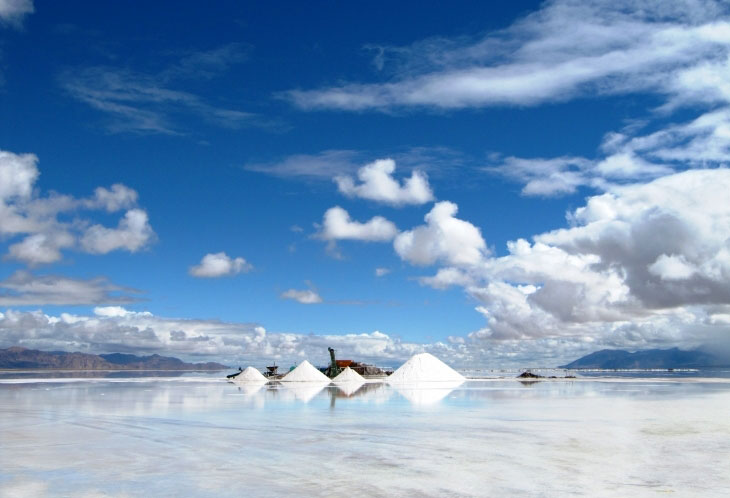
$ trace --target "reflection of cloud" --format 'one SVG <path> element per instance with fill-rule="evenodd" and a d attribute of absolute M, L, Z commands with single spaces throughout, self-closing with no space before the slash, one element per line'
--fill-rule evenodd
<path fill-rule="evenodd" d="M 407 399 L 410 402 L 415 405 L 432 405 L 437 403 L 450 394 L 455 389 L 465 382 L 462 379 L 461 381 L 439 382 L 420 382 L 409 384 L 401 384 L 394 386 L 397 392 Z"/>

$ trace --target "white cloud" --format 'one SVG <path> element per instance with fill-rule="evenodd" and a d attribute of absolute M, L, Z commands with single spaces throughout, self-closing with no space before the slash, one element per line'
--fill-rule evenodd
<path fill-rule="evenodd" d="M 136 191 L 121 184 L 115 184 L 109 189 L 102 187 L 97 187 L 94 192 L 94 197 L 85 202 L 86 206 L 92 209 L 98 209 L 102 208 L 109 212 L 114 212 L 122 209 L 126 209 L 136 205 L 138 199 L 138 195 Z"/>
<path fill-rule="evenodd" d="M 37 166 L 38 160 L 37 156 L 33 154 L 16 154 L 6 151 L 0 150 L 0 201 L 8 201 L 14 198 L 29 198 L 32 192 L 33 186 L 39 175 Z"/>
<path fill-rule="evenodd" d="M 474 280 L 470 275 L 461 268 L 447 267 L 445 268 L 440 268 L 434 276 L 428 277 L 423 277 L 419 278 L 419 284 L 429 286 L 438 289 L 445 289 L 452 286 L 459 286 L 466 287 L 472 284 Z"/>
<path fill-rule="evenodd" d="M 730 186 L 730 169 L 687 171 L 663 177 L 647 183 L 613 187 L 609 192 L 588 198 L 586 205 L 569 213 L 570 226 L 534 236 L 532 242 L 522 239 L 507 243 L 508 254 L 498 257 L 475 257 L 457 266 L 442 256 L 443 267 L 432 277 L 421 278 L 420 283 L 438 288 L 459 285 L 481 305 L 477 308 L 486 318 L 486 327 L 471 334 L 466 344 L 471 354 L 480 350 L 489 352 L 515 350 L 515 357 L 527 358 L 530 353 L 544 358 L 578 356 L 602 347 L 634 349 L 677 346 L 692 348 L 704 343 L 727 347 L 730 328 L 724 318 L 730 311 L 730 246 L 730 204 L 726 199 Z M 404 259 L 421 264 L 435 261 L 434 251 L 424 251 L 429 243 L 415 244 L 424 254 Z M 540 348 L 561 348 L 550 351 Z"/>
<path fill-rule="evenodd" d="M 18 243 L 11 245 L 6 258 L 24 262 L 31 266 L 56 262 L 62 259 L 61 249 L 72 247 L 75 242 L 75 238 L 68 232 L 63 231 L 54 233 L 37 233 L 28 236 Z"/>
<path fill-rule="evenodd" d="M 294 289 L 290 289 L 281 293 L 280 297 L 284 299 L 291 299 L 303 304 L 317 304 L 323 301 L 319 294 L 315 291 L 311 289 L 301 290 Z"/>
<path fill-rule="evenodd" d="M 474 265 L 480 262 L 487 253 L 486 245 L 478 228 L 466 221 L 455 218 L 458 208 L 456 204 L 446 201 L 435 203 L 432 209 L 425 217 L 426 224 L 401 233 L 394 239 L 394 247 L 399 256 L 403 259 L 417 265 L 429 265 L 440 261 L 450 265 Z"/>
<path fill-rule="evenodd" d="M 673 255 L 661 254 L 648 268 L 650 273 L 659 277 L 663 280 L 685 280 L 691 277 L 698 270 L 688 263 L 683 255 L 677 256 Z"/>
<path fill-rule="evenodd" d="M 103 306 L 99 307 L 95 307 L 93 311 L 95 316 L 108 317 L 124 317 L 133 312 L 129 311 L 123 307 L 119 306 Z"/>
<path fill-rule="evenodd" d="M 145 212 L 136 207 L 138 196 L 136 191 L 121 184 L 115 184 L 109 189 L 102 187 L 96 188 L 93 196 L 79 199 L 71 196 L 55 193 L 43 196 L 35 186 L 40 173 L 37 166 L 38 158 L 32 154 L 17 154 L 0 150 L 0 237 L 11 240 L 16 237 L 25 236 L 22 240 L 11 244 L 5 258 L 23 262 L 31 266 L 53 263 L 61 260 L 65 249 L 78 249 L 95 253 L 104 253 L 116 248 L 135 251 L 149 243 L 154 237 Z M 91 220 L 77 214 L 72 221 L 62 221 L 61 216 L 83 211 L 87 213 L 98 210 L 113 212 L 124 208 L 129 209 L 116 230 L 96 225 L 89 227 Z"/>
<path fill-rule="evenodd" d="M 329 361 L 328 346 L 361 361 L 383 365 L 397 366 L 415 353 L 429 351 L 451 363 L 463 362 L 467 359 L 465 345 L 448 345 L 443 343 L 421 344 L 405 342 L 380 331 L 365 333 L 346 333 L 335 335 L 270 332 L 257 323 L 237 323 L 207 320 L 160 317 L 147 312 L 134 312 L 121 307 L 95 308 L 95 316 L 64 314 L 57 316 L 47 315 L 40 311 L 26 312 L 8 310 L 0 314 L 0 348 L 17 345 L 44 350 L 81 351 L 94 353 L 127 352 L 142 354 L 155 353 L 178 356 L 195 362 L 204 358 L 230 364 L 252 364 L 260 367 L 273 359 L 281 363 L 308 359 L 315 364 L 325 364 Z"/>
<path fill-rule="evenodd" d="M 338 205 L 327 210 L 324 215 L 321 229 L 318 235 L 321 239 L 332 241 L 340 240 L 387 241 L 392 240 L 398 232 L 396 226 L 390 221 L 380 216 L 376 216 L 364 223 L 351 220 L 349 213 Z"/>
<path fill-rule="evenodd" d="M 134 295 L 138 292 L 133 289 L 122 287 L 111 283 L 104 278 L 98 278 L 87 280 L 51 275 L 38 276 L 26 271 L 17 271 L 7 279 L 0 282 L 0 306 L 54 305 L 84 305 L 126 303 L 138 300 Z"/>
<path fill-rule="evenodd" d="M 230 276 L 249 271 L 254 267 L 241 257 L 231 258 L 224 252 L 206 254 L 198 265 L 190 267 L 189 272 L 192 276 L 207 278 L 215 278 L 225 276 Z"/>
<path fill-rule="evenodd" d="M 17 28 L 21 26 L 25 16 L 34 12 L 34 7 L 33 0 L 0 0 L 0 25 L 4 23 Z"/>
<path fill-rule="evenodd" d="M 388 268 L 383 267 L 379 267 L 375 269 L 375 273 L 376 277 L 381 277 L 386 275 L 390 273 L 392 271 Z"/>
<path fill-rule="evenodd" d="M 290 91 L 285 96 L 302 109 L 334 108 L 348 110 L 378 109 L 385 110 L 395 107 L 463 108 L 496 105 L 534 105 L 548 101 L 562 101 L 586 94 L 617 94 L 645 91 L 676 94 L 685 100 L 689 98 L 686 86 L 696 93 L 695 80 L 706 81 L 703 74 L 686 73 L 727 58 L 730 42 L 730 25 L 727 21 L 727 6 L 722 2 L 702 1 L 669 2 L 589 1 L 565 0 L 546 2 L 541 9 L 519 20 L 506 29 L 491 33 L 481 40 L 470 42 L 438 39 L 408 47 L 384 48 L 385 59 L 391 52 L 406 63 L 395 81 L 368 84 L 354 83 L 324 89 Z"/>
<path fill-rule="evenodd" d="M 109 228 L 99 225 L 95 225 L 88 228 L 81 239 L 81 246 L 87 251 L 94 254 L 105 254 L 114 250 L 125 249 L 131 252 L 135 252 L 147 246 L 154 237 L 154 233 L 148 221 L 147 213 L 140 209 L 132 209 L 127 211 L 116 228 Z"/>
<path fill-rule="evenodd" d="M 357 173 L 359 184 L 350 176 L 338 176 L 334 178 L 340 192 L 349 197 L 358 197 L 397 206 L 408 204 L 423 204 L 434 199 L 427 177 L 422 171 L 414 170 L 409 178 L 405 179 L 402 186 L 393 176 L 395 169 L 395 161 L 391 159 L 380 159 L 361 167 Z"/>

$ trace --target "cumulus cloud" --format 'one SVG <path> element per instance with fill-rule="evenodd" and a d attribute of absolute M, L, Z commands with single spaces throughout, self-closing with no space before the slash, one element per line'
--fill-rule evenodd
<path fill-rule="evenodd" d="M 327 210 L 324 215 L 321 229 L 318 234 L 319 238 L 330 241 L 345 240 L 378 241 L 388 241 L 393 239 L 397 235 L 398 231 L 394 223 L 380 216 L 376 216 L 364 223 L 352 220 L 348 212 L 339 206 L 336 206 Z"/>
<path fill-rule="evenodd" d="M 730 169 L 702 169 L 673 174 L 648 182 L 612 188 L 609 192 L 588 198 L 586 204 L 569 213 L 569 226 L 508 243 L 506 255 L 498 257 L 485 256 L 468 258 L 459 265 L 449 264 L 447 256 L 441 258 L 445 265 L 434 276 L 421 278 L 420 283 L 438 288 L 459 285 L 480 304 L 477 310 L 484 315 L 487 326 L 471 335 L 467 344 L 472 351 L 482 342 L 485 348 L 514 346 L 527 354 L 552 344 L 565 350 L 559 354 L 586 352 L 603 347 L 637 349 L 651 347 L 696 347 L 701 344 L 728 342 L 730 327 L 724 318 L 730 309 L 730 288 L 726 285 L 730 274 L 730 205 L 726 201 L 730 180 Z M 436 262 L 432 251 L 421 256 L 405 258 L 414 263 Z M 426 242 L 415 247 L 429 247 Z"/>
<path fill-rule="evenodd" d="M 453 364 L 461 364 L 472 359 L 464 345 L 441 343 L 422 344 L 407 342 L 379 331 L 333 335 L 267 331 L 262 325 L 254 323 L 238 323 L 209 320 L 160 317 L 147 312 L 136 312 L 117 306 L 95 308 L 95 314 L 90 316 L 65 313 L 55 316 L 38 311 L 24 312 L 10 309 L 0 314 L 0 347 L 19 346 L 44 350 L 81 351 L 93 353 L 126 352 L 141 354 L 170 354 L 194 361 L 204 358 L 229 364 L 250 364 L 262 367 L 272 361 L 286 362 L 307 359 L 316 364 L 325 364 L 329 361 L 328 346 L 360 360 L 386 366 L 398 366 L 413 354 L 426 351 L 431 352 Z"/>
<path fill-rule="evenodd" d="M 154 237 L 154 232 L 149 224 L 147 212 L 140 209 L 132 209 L 127 211 L 116 228 L 108 228 L 101 225 L 95 225 L 88 228 L 81 239 L 81 246 L 88 252 L 94 254 L 105 254 L 114 250 L 125 249 L 131 252 L 135 252 L 147 246 Z"/>
<path fill-rule="evenodd" d="M 302 304 L 317 304 L 323 302 L 321 296 L 314 290 L 310 289 L 302 290 L 293 289 L 289 289 L 280 294 L 281 299 L 287 299 L 294 300 Z"/>
<path fill-rule="evenodd" d="M 0 314 L 0 348 L 17 345 L 44 350 L 81 351 L 94 353 L 127 352 L 139 354 L 155 353 L 178 356 L 195 362 L 203 358 L 230 364 L 250 364 L 261 367 L 273 360 L 282 362 L 309 360 L 316 364 L 326 364 L 329 360 L 327 348 L 331 347 L 360 361 L 396 367 L 415 353 L 429 352 L 457 367 L 477 367 L 556 366 L 603 347 L 625 346 L 633 331 L 626 329 L 614 335 L 544 338 L 529 341 L 508 339 L 486 343 L 477 331 L 470 337 L 451 337 L 447 340 L 422 344 L 405 341 L 380 331 L 331 335 L 268 331 L 259 324 L 162 317 L 146 312 L 136 312 L 117 306 L 96 308 L 92 316 L 63 313 L 57 317 L 40 311 L 24 312 L 10 309 Z M 675 338 L 665 332 L 658 343 L 670 346 Z M 631 344 L 643 345 L 634 340 Z"/>
<path fill-rule="evenodd" d="M 401 233 L 394 239 L 394 247 L 399 256 L 406 261 L 419 265 L 429 265 L 438 262 L 443 262 L 450 265 L 473 265 L 479 263 L 487 253 L 486 245 L 479 229 L 470 223 L 455 217 L 459 207 L 450 201 L 443 201 L 435 204 L 431 211 L 425 217 L 426 224 Z"/>
<path fill-rule="evenodd" d="M 422 171 L 414 170 L 409 178 L 405 179 L 402 186 L 393 176 L 395 169 L 395 161 L 391 159 L 380 159 L 361 167 L 357 173 L 359 184 L 350 176 L 338 176 L 334 178 L 340 192 L 349 197 L 357 197 L 397 206 L 408 204 L 424 204 L 434 199 L 427 177 Z"/>
<path fill-rule="evenodd" d="M 189 270 L 190 274 L 196 277 L 209 278 L 213 278 L 236 275 L 242 272 L 248 272 L 254 267 L 241 257 L 231 258 L 224 252 L 206 254 L 198 265 L 191 266 Z"/>
<path fill-rule="evenodd" d="M 0 25 L 5 24 L 18 28 L 22 26 L 23 19 L 28 15 L 34 12 L 34 7 L 33 0 L 0 0 Z"/>
<path fill-rule="evenodd" d="M 139 299 L 134 295 L 139 292 L 133 289 L 112 284 L 106 278 L 96 278 L 87 280 L 51 275 L 38 276 L 26 271 L 18 271 L 6 279 L 0 282 L 0 306 L 52 305 L 89 305 L 122 303 L 128 303 Z"/>
<path fill-rule="evenodd" d="M 109 212 L 114 212 L 122 209 L 126 209 L 136 205 L 138 198 L 138 193 L 134 190 L 122 184 L 113 184 L 109 190 L 103 187 L 97 187 L 94 192 L 94 196 L 84 202 L 86 206 L 92 209 L 104 209 Z"/>
<path fill-rule="evenodd" d="M 407 47 L 382 47 L 381 57 L 387 59 L 391 53 L 400 64 L 397 79 L 378 83 L 351 83 L 329 88 L 291 91 L 284 95 L 302 109 L 333 108 L 347 110 L 386 110 L 396 107 L 460 108 L 499 105 L 534 105 L 545 102 L 565 100 L 587 94 L 620 94 L 649 91 L 675 95 L 677 99 L 687 99 L 700 92 L 695 83 L 705 81 L 719 73 L 705 66 L 725 62 L 730 46 L 730 26 L 727 5 L 722 2 L 707 1 L 653 2 L 556 0 L 544 4 L 541 9 L 526 16 L 505 29 L 490 33 L 480 40 L 433 39 Z"/>
<path fill-rule="evenodd" d="M 75 242 L 75 238 L 69 233 L 64 231 L 60 231 L 55 233 L 38 233 L 27 236 L 20 242 L 11 245 L 8 252 L 7 259 L 11 259 L 24 262 L 31 266 L 56 262 L 62 259 L 61 249 L 72 247 Z"/>
<path fill-rule="evenodd" d="M 0 236 L 11 240 L 18 237 L 24 237 L 20 241 L 11 243 L 5 258 L 23 262 L 31 266 L 53 263 L 63 259 L 63 250 L 74 249 L 100 254 L 116 249 L 135 251 L 145 247 L 155 238 L 145 211 L 136 207 L 138 196 L 136 191 L 121 184 L 112 185 L 109 189 L 102 187 L 95 188 L 93 196 L 81 198 L 55 193 L 43 196 L 35 186 L 40 173 L 38 167 L 38 158 L 32 154 L 18 154 L 0 150 Z M 91 225 L 91 220 L 77 214 L 73 221 L 62 221 L 62 215 L 103 210 L 109 213 L 127 209 L 117 228 L 106 228 L 99 224 Z"/>

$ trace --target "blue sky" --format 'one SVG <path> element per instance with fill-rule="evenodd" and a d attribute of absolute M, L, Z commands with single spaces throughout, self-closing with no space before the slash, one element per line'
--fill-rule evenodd
<path fill-rule="evenodd" d="M 203 8 L 195 4 L 0 1 L 0 345 L 96 352 L 127 351 L 260 364 L 272 359 L 324 361 L 330 344 L 347 356 L 392 365 L 415 352 L 428 350 L 457 365 L 552 365 L 601 348 L 706 347 L 722 352 L 730 333 L 730 204 L 725 196 L 730 135 L 730 24 L 725 3 L 698 1 L 654 3 L 553 1 L 512 4 L 372 3 L 279 4 L 224 2 Z"/>

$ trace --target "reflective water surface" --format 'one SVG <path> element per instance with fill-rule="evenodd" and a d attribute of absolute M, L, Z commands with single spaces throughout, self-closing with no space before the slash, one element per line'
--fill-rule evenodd
<path fill-rule="evenodd" d="M 681 496 L 730 496 L 730 379 L 696 377 L 600 378 L 522 382 L 512 379 L 471 380 L 459 385 L 392 386 L 371 382 L 360 385 L 233 384 L 212 376 L 183 376 L 179 377 L 34 379 L 29 377 L 0 379 L 0 496 L 349 496 L 655 496 L 666 492 Z"/>

